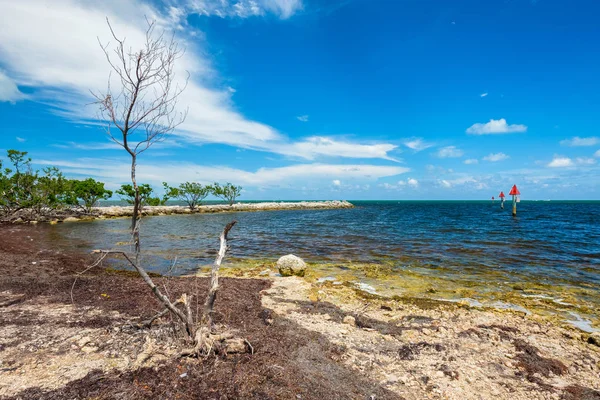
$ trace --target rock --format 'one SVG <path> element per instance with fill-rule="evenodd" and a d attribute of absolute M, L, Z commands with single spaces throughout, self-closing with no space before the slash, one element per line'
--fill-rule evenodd
<path fill-rule="evenodd" d="M 600 347 L 600 332 L 595 332 L 589 335 L 591 336 L 588 337 L 587 342 L 596 346 Z"/>
<path fill-rule="evenodd" d="M 304 277 L 306 270 L 306 263 L 300 258 L 294 255 L 290 254 L 281 257 L 277 262 L 277 266 L 280 274 L 283 276 L 297 276 Z"/>
<path fill-rule="evenodd" d="M 87 346 L 83 346 L 85 347 L 81 348 L 81 351 L 85 353 L 90 353 L 95 352 L 99 349 L 97 347 Z"/>
<path fill-rule="evenodd" d="M 91 342 L 91 338 L 89 337 L 84 337 L 79 340 L 78 341 L 77 343 L 79 347 L 82 347 Z"/>
<path fill-rule="evenodd" d="M 73 217 L 68 217 L 64 219 L 63 222 L 74 222 L 79 221 L 79 218 Z"/>
<path fill-rule="evenodd" d="M 356 326 L 356 321 L 354 317 L 352 316 L 347 316 L 343 318 L 343 323 L 348 325 L 355 326 Z"/>

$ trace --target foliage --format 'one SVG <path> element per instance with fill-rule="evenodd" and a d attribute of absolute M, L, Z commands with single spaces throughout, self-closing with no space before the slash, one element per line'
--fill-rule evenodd
<path fill-rule="evenodd" d="M 224 186 L 220 186 L 220 184 L 215 182 L 212 186 L 212 194 L 217 197 L 227 201 L 230 206 L 235 202 L 236 198 L 240 196 L 242 190 L 242 186 L 235 186 L 228 182 Z"/>
<path fill-rule="evenodd" d="M 170 187 L 166 182 L 162 182 L 165 190 L 165 198 L 176 198 L 185 202 L 192 211 L 196 209 L 201 203 L 212 191 L 212 186 L 206 186 L 196 182 L 186 182 L 179 185 L 179 187 Z"/>
<path fill-rule="evenodd" d="M 34 217 L 47 215 L 56 210 L 63 210 L 80 206 L 80 200 L 88 213 L 94 204 L 101 199 L 107 199 L 112 196 L 112 192 L 104 188 L 104 183 L 98 182 L 91 178 L 81 181 L 67 179 L 57 167 L 47 167 L 41 171 L 33 169 L 31 165 L 32 159 L 27 157 L 27 152 L 8 150 L 7 157 L 11 167 L 4 167 L 4 163 L 0 159 L 0 208 L 3 218 L 15 215 L 22 210 L 27 210 Z"/>
<path fill-rule="evenodd" d="M 148 184 L 139 184 L 138 188 L 140 199 L 140 206 L 155 206 L 164 205 L 166 201 L 166 197 L 162 200 L 157 197 L 153 197 L 152 195 L 154 191 L 152 187 Z M 125 201 L 131 205 L 135 205 L 135 198 L 136 193 L 133 185 L 129 184 L 123 184 L 120 189 L 116 190 L 116 194 L 120 195 L 121 199 Z"/>
<path fill-rule="evenodd" d="M 92 207 L 96 205 L 98 201 L 102 199 L 105 200 L 109 199 L 113 195 L 112 191 L 105 189 L 103 182 L 96 181 L 92 177 L 84 180 L 76 180 L 72 181 L 72 192 L 78 202 L 82 202 L 85 209 L 88 213 L 91 212 Z"/>

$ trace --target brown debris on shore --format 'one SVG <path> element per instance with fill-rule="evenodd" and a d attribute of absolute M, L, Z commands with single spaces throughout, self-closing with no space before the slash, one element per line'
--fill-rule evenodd
<path fill-rule="evenodd" d="M 303 328 L 287 318 L 273 317 L 270 324 L 265 323 L 261 292 L 271 286 L 268 280 L 223 279 L 216 306 L 215 321 L 241 332 L 253 346 L 254 354 L 232 355 L 197 360 L 178 358 L 169 320 L 159 321 L 149 330 L 135 329 L 132 323 L 151 316 L 160 306 L 139 278 L 103 269 L 96 269 L 79 278 L 73 292 L 75 303 L 71 304 L 70 291 L 74 276 L 90 262 L 84 255 L 62 253 L 54 249 L 48 231 L 35 226 L 0 226 L 0 399 L 70 399 L 75 398 L 120 399 L 160 398 L 179 399 L 396 399 L 400 397 L 337 361 L 344 349 L 328 341 L 323 335 Z M 173 296 L 184 291 L 192 294 L 197 286 L 201 295 L 207 290 L 207 280 L 200 278 L 157 278 L 157 284 L 165 285 Z M 154 349 L 152 358 L 143 361 L 143 354 L 151 345 Z M 138 307 L 141 302 L 152 306 Z"/>

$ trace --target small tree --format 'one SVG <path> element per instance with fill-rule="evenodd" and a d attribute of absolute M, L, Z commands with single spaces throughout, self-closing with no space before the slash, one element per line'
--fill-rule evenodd
<path fill-rule="evenodd" d="M 193 212 L 211 192 L 212 188 L 209 186 L 205 186 L 199 183 L 193 182 L 186 182 L 179 185 L 179 187 L 170 187 L 165 181 L 163 183 L 166 198 L 176 198 L 185 202 Z"/>
<path fill-rule="evenodd" d="M 144 206 L 157 206 L 163 203 L 160 198 L 151 196 L 154 191 L 152 187 L 148 184 L 140 184 L 138 187 L 138 193 L 140 201 L 139 209 L 141 210 Z M 135 205 L 136 199 L 136 192 L 133 186 L 129 184 L 123 184 L 116 192 L 116 194 L 120 195 L 121 199 L 125 201 L 130 205 Z"/>
<path fill-rule="evenodd" d="M 95 181 L 92 177 L 84 180 L 75 180 L 71 181 L 71 187 L 75 197 L 79 203 L 81 201 L 86 212 L 90 213 L 99 200 L 107 200 L 112 196 L 113 192 L 104 188 L 104 182 Z"/>
<path fill-rule="evenodd" d="M 224 186 L 220 186 L 220 184 L 215 182 L 212 186 L 212 193 L 217 197 L 227 201 L 231 207 L 234 203 L 236 198 L 240 196 L 242 190 L 242 186 L 235 186 L 230 183 L 226 183 Z"/>

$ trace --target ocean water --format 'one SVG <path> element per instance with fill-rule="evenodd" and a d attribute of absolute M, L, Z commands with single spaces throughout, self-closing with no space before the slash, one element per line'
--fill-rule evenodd
<path fill-rule="evenodd" d="M 218 236 L 224 225 L 234 219 L 239 222 L 231 233 L 229 264 L 242 264 L 245 259 L 275 260 L 282 255 L 293 253 L 310 262 L 322 265 L 321 274 L 333 277 L 351 272 L 359 280 L 385 294 L 414 294 L 421 290 L 424 295 L 479 302 L 483 300 L 507 303 L 518 298 L 526 305 L 533 302 L 539 303 L 544 309 L 564 307 L 565 311 L 597 319 L 596 309 L 600 308 L 600 201 L 523 201 L 519 203 L 517 217 L 511 217 L 511 202 L 507 201 L 502 211 L 499 202 L 483 201 L 354 201 L 355 209 L 249 212 L 152 217 L 144 218 L 142 224 L 142 244 L 148 269 L 164 273 L 176 261 L 176 273 L 185 274 L 211 263 L 218 248 Z M 106 248 L 127 248 L 129 219 L 112 219 L 51 226 L 64 245 L 75 245 L 83 249 Z M 392 268 L 392 277 L 370 278 L 353 266 L 365 263 L 384 263 Z"/>

